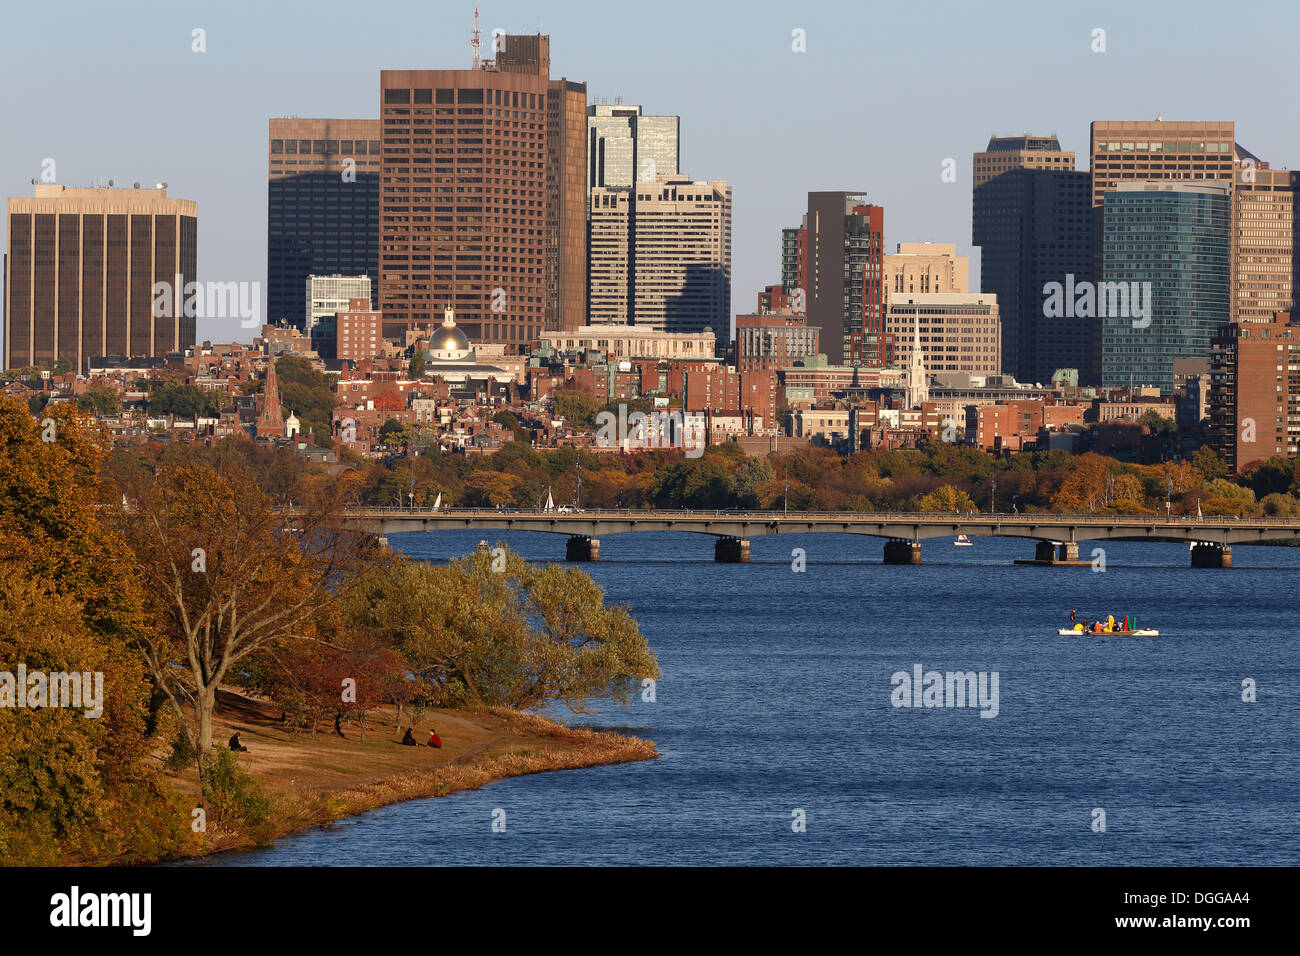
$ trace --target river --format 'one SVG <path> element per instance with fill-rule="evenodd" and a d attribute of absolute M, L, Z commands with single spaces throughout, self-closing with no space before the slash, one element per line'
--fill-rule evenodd
<path fill-rule="evenodd" d="M 662 754 L 658 760 L 509 779 L 475 791 L 395 805 L 260 849 L 197 861 L 200 865 L 679 864 L 1300 865 L 1300 666 L 1296 658 L 1296 587 L 1300 548 L 1234 547 L 1232 570 L 1193 570 L 1183 544 L 1084 542 L 1081 558 L 1104 546 L 1106 570 L 1012 566 L 1013 558 L 1034 556 L 1032 541 L 980 538 L 968 549 L 941 538 L 926 541 L 922 566 L 883 566 L 879 539 L 836 534 L 755 538 L 750 565 L 714 564 L 712 537 L 644 532 L 602 538 L 602 562 L 585 566 L 613 601 L 630 605 L 664 670 L 651 703 L 635 697 L 629 707 L 607 706 L 579 722 L 653 738 Z M 899 707 L 892 675 L 924 670 L 975 672 L 997 676 L 997 716 L 983 718 L 979 707 Z M 1158 638 L 1058 637 L 1072 607 L 1087 615 L 1115 613 L 1162 632 Z M 391 536 L 393 547 L 438 563 L 473 549 L 480 533 L 443 532 Z M 491 534 L 533 561 L 562 559 L 563 535 Z M 806 550 L 806 572 L 792 570 L 793 548 Z M 1245 680 L 1256 683 L 1256 700 L 1242 700 Z"/>

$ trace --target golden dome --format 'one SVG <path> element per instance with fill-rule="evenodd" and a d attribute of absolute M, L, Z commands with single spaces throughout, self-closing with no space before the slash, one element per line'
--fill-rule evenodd
<path fill-rule="evenodd" d="M 442 326 L 437 329 L 430 338 L 428 347 L 432 351 L 458 351 L 467 352 L 470 348 L 468 340 L 464 333 L 458 328 L 454 326 Z"/>

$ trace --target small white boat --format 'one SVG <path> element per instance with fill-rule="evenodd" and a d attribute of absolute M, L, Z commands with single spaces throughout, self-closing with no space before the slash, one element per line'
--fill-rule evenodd
<path fill-rule="evenodd" d="M 1135 636 L 1152 637 L 1159 636 L 1159 631 L 1154 629 L 1144 629 L 1125 631 L 1098 632 L 1068 629 L 1058 629 L 1058 636 Z"/>
<path fill-rule="evenodd" d="M 956 546 L 972 546 L 973 542 L 964 534 L 960 534 L 953 543 Z"/>

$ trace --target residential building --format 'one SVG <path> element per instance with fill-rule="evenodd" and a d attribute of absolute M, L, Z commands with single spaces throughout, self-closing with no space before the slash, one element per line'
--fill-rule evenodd
<path fill-rule="evenodd" d="M 382 317 L 380 312 L 369 308 L 370 299 L 367 295 L 349 300 L 346 309 L 337 313 L 335 323 L 337 334 L 335 358 L 356 361 L 371 359 L 385 354 L 390 350 L 382 334 Z"/>
<path fill-rule="evenodd" d="M 807 316 L 785 308 L 772 313 L 736 315 L 736 365 L 742 372 L 760 369 L 780 369 L 789 367 L 809 356 L 819 354 L 820 330 L 807 326 Z"/>
<path fill-rule="evenodd" d="M 883 239 L 883 207 L 867 203 L 865 194 L 842 192 L 810 192 L 804 226 L 806 233 L 806 308 L 809 324 L 821 329 L 822 344 L 832 362 L 880 367 L 890 364 L 891 356 L 884 326 Z"/>
<path fill-rule="evenodd" d="M 892 340 L 896 367 L 910 368 L 918 330 L 924 368 L 930 373 L 947 372 L 979 375 L 996 375 L 1001 373 L 1001 324 L 997 297 L 991 294 L 952 293 L 892 294 L 889 299 L 884 331 Z"/>
<path fill-rule="evenodd" d="M 1212 339 L 1210 356 L 1209 419 L 1215 445 L 1233 473 L 1242 473 L 1253 464 L 1279 454 L 1295 458 L 1300 437 L 1300 326 L 1293 324 L 1289 313 L 1279 313 L 1271 323 L 1245 322 L 1222 326 Z"/>

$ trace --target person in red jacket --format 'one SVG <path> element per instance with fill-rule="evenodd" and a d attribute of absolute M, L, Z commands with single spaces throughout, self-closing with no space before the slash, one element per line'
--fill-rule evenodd
<path fill-rule="evenodd" d="M 437 734 L 435 730 L 431 728 L 430 735 L 427 746 L 441 749 L 442 745 L 441 739 Z"/>

